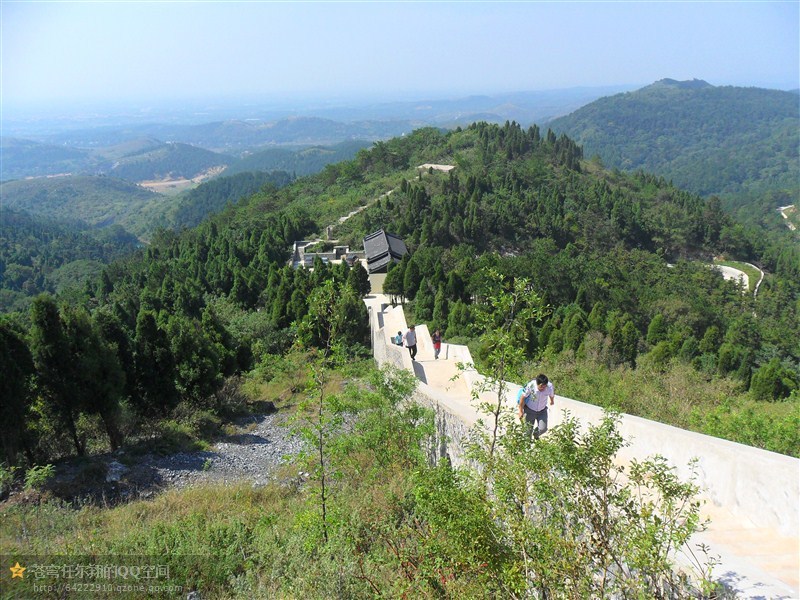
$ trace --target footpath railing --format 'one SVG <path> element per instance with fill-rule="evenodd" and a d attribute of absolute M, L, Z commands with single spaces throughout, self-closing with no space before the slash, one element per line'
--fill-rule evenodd
<path fill-rule="evenodd" d="M 619 432 L 631 443 L 617 455 L 622 462 L 661 454 L 683 479 L 689 478 L 695 460 L 694 472 L 707 506 L 706 515 L 725 514 L 726 526 L 733 520 L 737 532 L 726 531 L 729 537 L 739 535 L 747 548 L 740 553 L 745 564 L 721 565 L 730 581 L 738 585 L 740 597 L 765 598 L 800 598 L 798 582 L 800 511 L 800 463 L 798 459 L 689 431 L 630 415 L 621 415 Z M 482 376 L 474 369 L 463 370 L 458 375 L 461 384 L 444 387 L 430 384 L 435 371 L 455 361 L 468 365 L 473 361 L 466 346 L 444 344 L 442 352 L 446 360 L 413 364 L 407 350 L 392 344 L 391 337 L 407 328 L 401 306 L 391 307 L 379 295 L 366 300 L 369 312 L 374 357 L 380 365 L 388 364 L 415 372 L 420 380 L 418 397 L 435 408 L 441 440 L 437 440 L 438 452 L 457 463 L 462 453 L 459 440 L 479 418 L 471 400 L 472 390 L 481 389 Z M 556 404 L 549 417 L 551 427 L 558 425 L 567 411 L 582 423 L 599 423 L 602 417 L 602 408 L 556 395 Z M 431 344 L 426 326 L 417 325 L 416 330 L 421 354 Z M 508 397 L 502 401 L 509 407 L 513 406 L 520 383 L 508 383 Z M 497 402 L 496 394 L 481 392 L 481 398 Z M 773 578 L 772 585 L 750 579 L 768 576 Z M 735 547 L 738 540 L 732 538 L 728 545 Z M 453 388 L 462 390 L 460 396 L 453 393 Z"/>

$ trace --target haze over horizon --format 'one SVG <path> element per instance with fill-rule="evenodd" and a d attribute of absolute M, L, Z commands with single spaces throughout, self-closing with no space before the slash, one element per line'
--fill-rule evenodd
<path fill-rule="evenodd" d="M 800 87 L 800 5 L 797 1 L 664 3 L 593 2 L 589 3 L 346 3 L 342 2 L 252 3 L 151 2 L 139 3 L 24 2 L 5 0 L 0 5 L 1 106 L 5 112 L 78 104 L 227 99 L 253 101 L 387 99 L 398 100 L 582 87 L 619 86 L 639 87 L 663 78 L 705 80 L 712 84 L 794 89 Z"/>

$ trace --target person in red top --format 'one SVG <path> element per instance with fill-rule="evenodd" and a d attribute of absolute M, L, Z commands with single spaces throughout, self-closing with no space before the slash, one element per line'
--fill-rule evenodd
<path fill-rule="evenodd" d="M 438 359 L 441 350 L 442 338 L 440 330 L 437 328 L 434 332 L 431 337 L 434 349 L 435 355 L 435 359 Z"/>

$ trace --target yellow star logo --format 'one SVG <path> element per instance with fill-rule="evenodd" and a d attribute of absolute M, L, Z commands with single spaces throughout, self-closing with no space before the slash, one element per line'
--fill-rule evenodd
<path fill-rule="evenodd" d="M 12 578 L 18 578 L 22 579 L 25 578 L 23 574 L 27 567 L 21 567 L 18 561 L 13 567 L 10 567 L 10 571 L 12 572 Z"/>

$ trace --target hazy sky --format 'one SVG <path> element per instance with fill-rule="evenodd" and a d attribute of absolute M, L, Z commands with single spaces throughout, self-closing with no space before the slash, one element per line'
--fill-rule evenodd
<path fill-rule="evenodd" d="M 740 85 L 787 89 L 800 87 L 800 17 L 798 0 L 783 2 L 138 2 L 42 2 L 2 0 L 1 5 L 2 101 L 6 106 L 73 100 L 141 99 L 295 95 L 304 94 L 346 96 L 365 94 L 404 98 L 623 84 L 646 84 L 662 78 L 704 79 L 715 85 Z"/>

